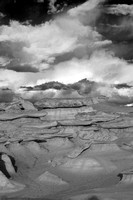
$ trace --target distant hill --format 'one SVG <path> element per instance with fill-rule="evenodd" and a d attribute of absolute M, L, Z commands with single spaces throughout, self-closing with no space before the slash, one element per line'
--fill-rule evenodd
<path fill-rule="evenodd" d="M 92 81 L 90 81 L 86 79 L 83 79 L 75 83 L 71 84 L 65 84 L 58 82 L 54 81 L 50 82 L 47 82 L 43 84 L 37 85 L 33 87 L 29 86 L 31 87 L 24 87 L 24 86 L 20 88 L 27 90 L 28 91 L 34 90 L 34 91 L 38 90 L 42 91 L 50 89 L 63 90 L 61 89 L 65 90 L 69 90 L 72 89 L 78 91 L 80 91 L 84 89 L 85 90 L 86 88 L 87 92 L 89 89 L 90 91 L 92 87 L 97 84 L 98 83 L 96 83 Z"/>

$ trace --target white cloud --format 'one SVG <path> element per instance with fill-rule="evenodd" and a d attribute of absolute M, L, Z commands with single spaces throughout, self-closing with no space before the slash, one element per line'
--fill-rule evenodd
<path fill-rule="evenodd" d="M 0 66 L 5 66 L 11 62 L 11 60 L 6 57 L 7 56 L 3 57 L 5 56 L 0 56 Z"/>
<path fill-rule="evenodd" d="M 78 48 L 85 49 L 86 47 L 91 49 L 94 48 L 104 45 L 100 34 L 97 33 L 93 28 L 88 25 L 84 25 L 83 21 L 77 16 L 80 12 L 84 13 L 91 10 L 96 7 L 100 1 L 98 0 L 90 0 L 80 6 L 74 8 L 69 10 L 66 14 L 60 16 L 55 19 L 37 26 L 27 25 L 21 24 L 16 21 L 12 21 L 9 26 L 7 25 L 0 26 L 0 38 L 1 48 L 0 52 L 5 60 L 1 61 L 6 64 L 6 60 L 11 60 L 11 63 L 7 66 L 10 70 L 14 66 L 23 66 L 28 65 L 41 71 L 46 69 L 51 66 L 55 59 L 57 55 L 61 55 L 65 53 L 69 53 L 73 51 Z M 51 7 L 57 1 L 53 0 L 50 0 Z M 98 14 L 96 11 L 93 15 L 93 17 Z M 106 43 L 106 41 L 103 42 Z M 5 64 L 2 65 L 5 66 Z"/>
<path fill-rule="evenodd" d="M 132 15 L 133 15 L 133 5 L 123 4 L 119 4 L 111 6 L 107 9 L 109 13 L 115 14 L 118 15 L 120 14 L 125 15 L 129 15 L 127 14 Z"/>
<path fill-rule="evenodd" d="M 112 84 L 119 80 L 120 83 L 132 81 L 133 65 L 130 65 L 125 61 L 115 57 L 112 53 L 104 51 L 104 46 L 108 45 L 112 42 L 105 39 L 96 31 L 95 27 L 91 27 L 89 23 L 98 17 L 100 10 L 97 10 L 98 4 L 103 1 L 97 0 L 90 0 L 80 6 L 71 9 L 65 14 L 56 18 L 52 21 L 47 22 L 37 26 L 27 25 L 23 25 L 13 20 L 9 26 L 5 25 L 0 27 L 0 55 L 1 53 L 0 64 L 4 67 L 10 69 L 12 65 L 18 67 L 27 66 L 27 72 L 28 72 L 28 65 L 39 70 L 41 72 L 36 74 L 28 73 L 19 73 L 7 70 L 0 71 L 0 86 L 6 85 L 15 89 L 22 85 L 30 85 L 40 84 L 47 81 L 59 81 L 65 83 L 73 83 L 85 78 L 96 81 Z M 65 61 L 58 62 L 55 64 L 54 62 L 57 56 L 62 56 L 67 53 L 75 55 Z M 78 58 L 77 54 L 80 54 L 80 59 Z"/>
<path fill-rule="evenodd" d="M 49 12 L 52 13 L 56 13 L 57 11 L 57 6 L 56 8 L 55 4 L 57 0 L 49 0 Z"/>
<path fill-rule="evenodd" d="M 41 84 L 50 81 L 59 81 L 63 83 L 73 83 L 85 78 L 88 78 L 89 80 L 93 80 L 97 82 L 103 82 L 109 84 L 114 84 L 119 81 L 119 83 L 124 83 L 132 81 L 133 68 L 133 64 L 129 64 L 125 61 L 115 57 L 108 52 L 102 51 L 96 51 L 98 52 L 94 52 L 90 59 L 86 59 L 86 58 L 81 59 L 73 58 L 74 59 L 68 61 L 62 62 L 56 65 L 51 69 L 51 68 L 46 71 L 44 76 L 42 79 L 38 80 L 36 84 Z"/>
<path fill-rule="evenodd" d="M 98 4 L 104 1 L 105 0 L 90 0 L 82 4 L 81 5 L 71 9 L 68 11 L 69 14 L 74 17 L 79 15 L 83 15 L 87 14 L 85 13 L 94 9 L 98 6 Z"/>
<path fill-rule="evenodd" d="M 27 82 L 25 79 L 25 74 L 23 73 L 19 73 L 9 70 L 0 70 L 0 87 L 8 87 L 14 90 L 15 90 L 21 86 L 23 84 Z"/>
<path fill-rule="evenodd" d="M 82 38 L 86 37 L 93 32 L 90 28 L 82 24 L 76 19 L 72 19 L 68 17 L 62 17 L 54 21 L 48 22 L 39 26 L 32 27 L 31 25 L 27 26 L 23 25 L 17 22 L 11 22 L 10 26 L 1 26 L 0 29 L 1 34 L 0 37 L 0 41 L 4 47 L 2 51 L 9 57 L 4 59 L 13 59 L 17 66 L 21 65 L 28 64 L 40 70 L 45 69 L 48 67 L 46 63 L 50 64 L 54 61 L 56 54 L 62 54 L 67 52 L 71 52 L 78 46 L 82 45 Z"/>

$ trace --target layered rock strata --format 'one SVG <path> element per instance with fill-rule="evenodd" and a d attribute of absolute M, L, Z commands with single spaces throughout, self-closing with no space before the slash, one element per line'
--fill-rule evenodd
<path fill-rule="evenodd" d="M 27 190 L 27 188 L 40 188 L 37 190 L 41 190 L 41 195 L 50 194 L 54 191 L 51 186 L 58 190 L 65 187 L 69 187 L 70 182 L 63 178 L 58 173 L 66 173 L 75 174 L 74 177 L 81 173 L 84 177 L 85 174 L 104 173 L 111 173 L 118 170 L 115 154 L 120 154 L 121 156 L 123 152 L 132 152 L 133 148 L 133 124 L 132 113 L 111 112 L 110 110 L 102 111 L 98 110 L 94 105 L 100 106 L 100 104 L 107 100 L 103 98 L 81 99 L 65 99 L 53 100 L 45 99 L 40 102 L 36 102 L 33 104 L 24 100 L 15 98 L 14 102 L 2 104 L 0 106 L 0 152 L 1 157 L 0 170 L 0 179 L 2 182 L 0 186 L 2 194 L 13 193 L 17 191 Z M 132 182 L 132 174 L 123 174 L 122 179 L 126 182 Z M 32 197 L 32 193 L 29 189 L 25 195 Z M 101 155 L 112 154 L 112 158 L 104 157 Z M 38 193 L 34 193 L 34 195 L 39 195 Z M 2 165 L 6 168 L 3 170 Z M 126 153 L 124 157 L 126 160 Z M 130 163 L 130 168 L 132 164 Z"/>

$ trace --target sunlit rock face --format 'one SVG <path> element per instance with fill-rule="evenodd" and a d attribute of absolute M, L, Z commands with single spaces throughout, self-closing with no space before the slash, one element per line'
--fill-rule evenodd
<path fill-rule="evenodd" d="M 1 107 L 4 109 L 2 110 L 10 113 L 11 111 L 11 113 L 15 112 L 13 113 L 17 112 L 16 113 L 20 111 L 29 111 L 33 110 L 33 111 L 37 110 L 33 105 L 31 102 L 27 101 L 16 95 L 13 95 L 12 100 L 8 102 L 2 102 L 0 103 L 0 107 Z"/>
<path fill-rule="evenodd" d="M 1 152 L 0 155 L 0 192 L 1 194 L 6 193 L 10 193 L 19 191 L 24 189 L 25 187 L 25 185 L 12 180 L 9 180 L 14 176 L 15 176 L 17 172 L 17 168 L 15 160 L 12 156 L 10 156 L 3 152 Z"/>
<path fill-rule="evenodd" d="M 13 157 L 9 157 L 8 155 L 3 153 L 1 156 L 1 160 L 4 161 L 5 165 L 5 167 L 8 173 L 11 175 L 15 174 L 17 170 L 17 167 L 15 165 L 15 161 Z"/>
<path fill-rule="evenodd" d="M 118 174 L 118 176 L 120 179 L 120 184 L 133 184 L 133 176 L 132 172 L 129 171 L 129 172 L 122 173 Z"/>
<path fill-rule="evenodd" d="M 24 189 L 25 185 L 18 183 L 14 181 L 9 181 L 6 177 L 1 171 L 0 174 L 0 193 L 10 193 L 19 191 Z"/>
<path fill-rule="evenodd" d="M 60 178 L 57 176 L 53 174 L 48 171 L 45 172 L 38 177 L 37 180 L 38 181 L 41 183 L 53 184 L 57 185 L 61 185 L 68 184 L 68 183 L 64 181 Z"/>
<path fill-rule="evenodd" d="M 17 170 L 17 168 L 15 160 L 13 157 L 3 152 L 1 152 L 0 155 L 0 170 L 7 178 L 11 178 L 11 176 L 16 174 Z"/>

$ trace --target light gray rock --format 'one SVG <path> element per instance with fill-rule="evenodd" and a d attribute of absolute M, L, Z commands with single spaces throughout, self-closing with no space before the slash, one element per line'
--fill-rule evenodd
<path fill-rule="evenodd" d="M 9 181 L 4 174 L 0 171 L 0 193 L 4 194 L 8 193 L 17 192 L 23 190 L 25 187 L 25 185 L 19 183 L 14 181 Z"/>
<path fill-rule="evenodd" d="M 111 132 L 107 129 L 108 130 L 104 129 L 99 129 L 99 131 L 91 130 L 93 131 L 80 131 L 78 135 L 78 137 L 84 140 L 99 141 L 113 141 L 117 139 L 118 138 L 114 132 Z"/>
<path fill-rule="evenodd" d="M 60 108 L 54 109 L 56 108 L 50 109 L 45 109 L 45 112 L 48 114 L 44 117 L 41 117 L 41 120 L 44 121 L 58 121 L 71 120 L 75 120 L 75 116 L 79 113 L 85 113 L 92 112 L 93 110 L 93 108 L 91 107 L 83 107 L 79 108 Z"/>
<path fill-rule="evenodd" d="M 51 173 L 48 171 L 45 172 L 39 176 L 36 180 L 41 183 L 45 183 L 59 185 L 69 184 L 67 182 L 60 178 L 56 175 Z"/>
<path fill-rule="evenodd" d="M 122 118 L 118 121 L 116 120 L 115 122 L 115 120 L 111 122 L 102 123 L 99 125 L 103 128 L 114 129 L 119 129 L 124 128 L 122 129 L 127 128 L 133 127 L 133 119 L 129 117 L 124 117 Z"/>
<path fill-rule="evenodd" d="M 25 111 L 24 112 L 16 113 L 4 113 L 0 115 L 0 121 L 10 121 L 21 118 L 30 118 L 28 117 L 33 118 L 39 118 L 44 117 L 47 113 L 44 111 L 28 111 L 30 112 Z"/>
<path fill-rule="evenodd" d="M 90 151 L 97 152 L 106 152 L 104 153 L 109 152 L 120 151 L 120 149 L 117 144 L 113 143 L 109 144 L 110 143 L 92 143 L 91 148 L 90 146 Z"/>
<path fill-rule="evenodd" d="M 70 148 L 74 145 L 73 144 L 68 138 L 54 137 L 55 138 L 47 139 L 47 143 L 46 141 L 45 146 L 49 149 L 54 149 L 59 148 L 60 150 L 66 148 Z"/>
<path fill-rule="evenodd" d="M 105 97 L 101 98 L 96 97 L 94 98 L 81 98 L 73 99 L 75 98 L 71 99 L 43 99 L 34 103 L 34 106 L 40 109 L 47 108 L 75 108 L 79 107 L 88 106 L 99 103 L 100 102 L 104 102 L 106 100 Z"/>

